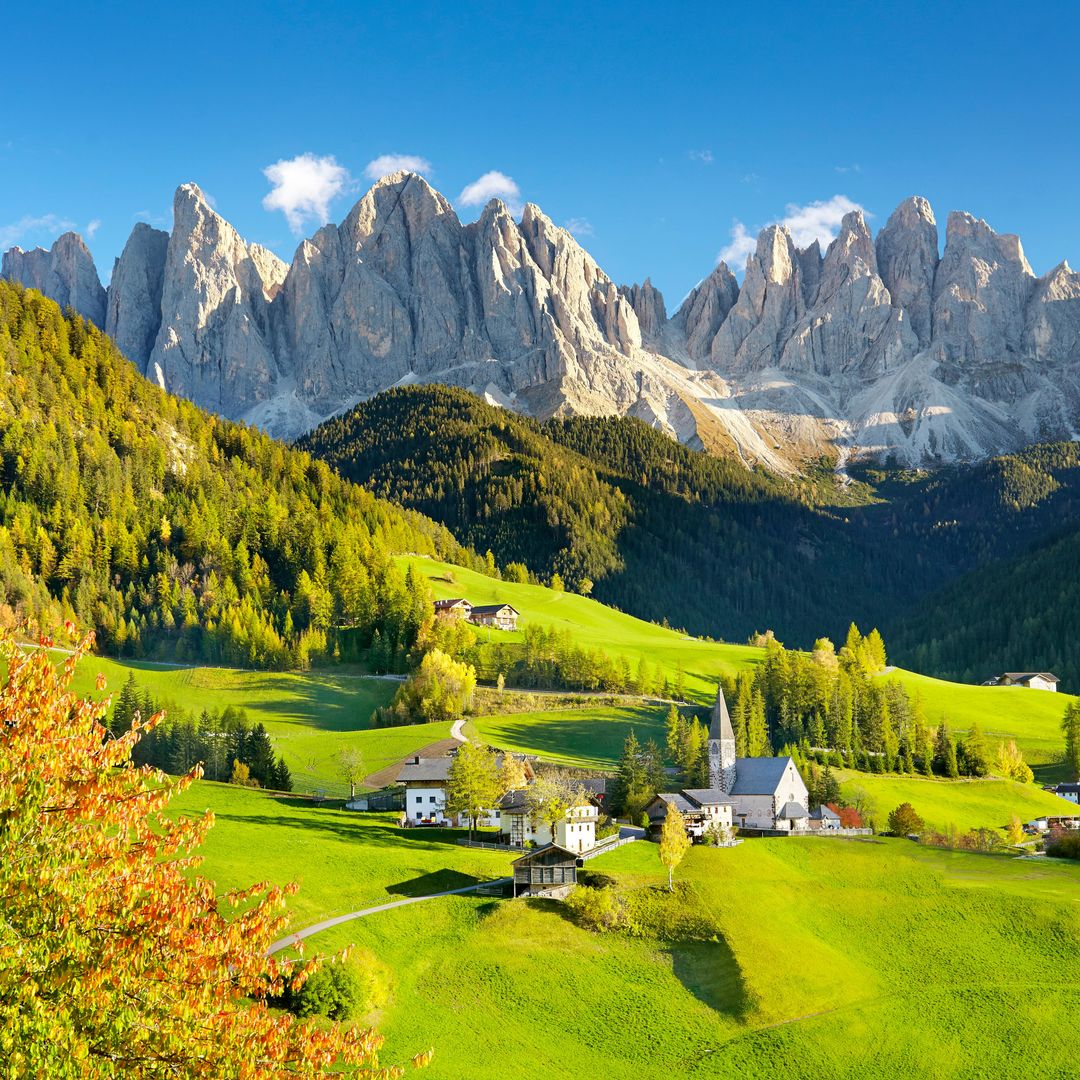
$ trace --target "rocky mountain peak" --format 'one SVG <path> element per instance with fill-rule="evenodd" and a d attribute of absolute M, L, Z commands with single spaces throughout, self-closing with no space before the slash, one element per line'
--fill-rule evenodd
<path fill-rule="evenodd" d="M 57 238 L 50 249 L 37 248 L 27 251 L 17 246 L 3 254 L 0 276 L 17 281 L 55 300 L 63 307 L 70 307 L 103 330 L 105 323 L 106 294 L 101 284 L 93 258 L 82 237 L 74 232 L 66 232 Z"/>
<path fill-rule="evenodd" d="M 936 221 L 930 203 L 922 197 L 912 196 L 898 206 L 878 236 L 876 246 L 878 269 L 895 305 L 904 310 L 921 347 L 926 346 L 931 337 L 934 279 L 939 259 Z"/>

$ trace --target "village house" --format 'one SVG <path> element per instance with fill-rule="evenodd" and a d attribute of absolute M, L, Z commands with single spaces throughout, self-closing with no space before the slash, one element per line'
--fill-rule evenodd
<path fill-rule="evenodd" d="M 987 686 L 1019 686 L 1028 688 L 1052 691 L 1056 692 L 1059 680 L 1057 676 L 1048 672 L 1006 672 L 985 681 L 982 685 Z"/>
<path fill-rule="evenodd" d="M 1049 789 L 1059 796 L 1072 802 L 1080 804 L 1080 783 L 1074 782 L 1072 783 L 1059 783 L 1057 786 Z"/>
<path fill-rule="evenodd" d="M 829 807 L 823 805 L 812 811 L 809 818 L 809 826 L 811 830 L 828 831 L 841 829 L 841 822 L 840 815 Z"/>
<path fill-rule="evenodd" d="M 466 815 L 448 815 L 446 808 L 450 766 L 453 760 L 451 755 L 434 758 L 424 758 L 417 756 L 404 764 L 398 774 L 397 782 L 405 787 L 405 801 L 404 812 L 406 824 L 413 826 L 435 826 L 468 827 L 469 823 Z M 495 807 L 478 817 L 476 824 L 482 828 L 500 828 L 502 824 L 500 807 Z M 528 762 L 523 760 L 526 781 L 532 779 L 533 772 Z M 498 755 L 495 763 L 501 767 L 504 756 Z"/>
<path fill-rule="evenodd" d="M 710 790 L 722 792 L 731 803 L 732 820 L 740 829 L 747 828 L 798 832 L 810 829 L 810 816 L 806 808 L 808 804 L 808 789 L 791 757 L 736 757 L 735 738 L 722 688 L 718 687 L 717 696 L 712 715 L 708 742 Z"/>
<path fill-rule="evenodd" d="M 469 620 L 473 608 L 469 601 L 463 598 L 454 598 L 435 601 L 434 606 L 436 617 L 447 619 L 453 618 Z"/>
<path fill-rule="evenodd" d="M 562 899 L 576 886 L 578 868 L 583 864 L 580 855 L 556 845 L 549 844 L 521 856 L 512 863 L 513 873 L 513 894 L 515 898 L 521 896 L 544 897 Z"/>
<path fill-rule="evenodd" d="M 677 792 L 657 794 L 644 810 L 649 819 L 651 833 L 661 827 L 670 807 L 677 809 L 685 818 L 687 835 L 696 840 L 703 840 L 712 825 L 729 828 L 733 825 L 733 806 L 729 797 L 720 789 L 683 789 Z"/>
<path fill-rule="evenodd" d="M 516 631 L 519 612 L 509 604 L 473 606 L 468 618 L 475 625 L 493 627 L 500 630 L 509 631 Z"/>
<path fill-rule="evenodd" d="M 588 851 L 596 846 L 596 827 L 599 817 L 598 809 L 591 800 L 569 809 L 563 819 L 555 824 L 554 838 L 549 823 L 533 820 L 525 791 L 515 791 L 507 794 L 500 802 L 498 809 L 500 816 L 500 833 L 510 846 L 523 847 L 530 842 L 543 847 L 553 843 L 560 848 L 579 853 Z"/>

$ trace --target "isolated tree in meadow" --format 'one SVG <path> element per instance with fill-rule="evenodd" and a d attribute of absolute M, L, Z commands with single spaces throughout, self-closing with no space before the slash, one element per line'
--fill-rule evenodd
<path fill-rule="evenodd" d="M 475 828 L 476 819 L 482 811 L 492 809 L 502 794 L 496 758 L 486 746 L 466 741 L 459 747 L 451 763 L 448 773 L 446 808 L 449 814 L 467 814 L 470 821 L 470 840 Z"/>
<path fill-rule="evenodd" d="M 106 705 L 70 692 L 71 677 L 89 645 L 69 623 L 65 631 L 74 650 L 59 671 L 42 649 L 25 655 L 10 636 L 0 634 L 0 655 L 7 669 L 0 693 L 0 1044 L 6 1076 L 134 1078 L 329 1078 L 350 1065 L 360 1077 L 381 1078 L 399 1073 L 379 1066 L 380 1036 L 363 1028 L 317 1027 L 266 1007 L 290 985 L 298 988 L 317 965 L 267 957 L 269 945 L 286 934 L 285 901 L 296 889 L 257 886 L 218 895 L 211 883 L 190 873 L 214 816 L 166 816 L 165 807 L 200 775 L 198 767 L 180 779 L 130 763 L 131 749 L 160 718 L 144 717 L 119 738 L 105 738 Z"/>
<path fill-rule="evenodd" d="M 440 722 L 457 719 L 471 706 L 476 686 L 476 673 L 472 665 L 455 660 L 436 647 L 424 656 L 418 669 L 399 689 L 388 712 L 399 722 Z"/>
<path fill-rule="evenodd" d="M 1070 702 L 1066 707 L 1062 722 L 1062 728 L 1065 740 L 1065 763 L 1070 775 L 1075 779 L 1080 779 L 1080 702 Z"/>
<path fill-rule="evenodd" d="M 337 755 L 337 763 L 340 774 L 349 787 L 350 799 L 355 798 L 357 784 L 362 782 L 366 774 L 366 766 L 363 754 L 358 747 L 343 747 Z"/>
<path fill-rule="evenodd" d="M 1017 846 L 1023 843 L 1024 839 L 1024 835 L 1023 825 L 1020 818 L 1014 814 L 1011 818 L 1006 830 L 1006 839 L 1008 844 L 1012 846 Z"/>
<path fill-rule="evenodd" d="M 951 778 L 957 778 L 959 774 L 955 743 L 945 720 L 943 718 L 936 732 L 934 744 L 933 759 L 934 771 L 941 775 Z"/>
<path fill-rule="evenodd" d="M 674 805 L 669 804 L 659 839 L 659 856 L 669 875 L 669 891 L 673 891 L 673 876 L 675 870 L 681 862 L 691 845 L 691 841 L 686 832 L 685 818 Z"/>
<path fill-rule="evenodd" d="M 1003 741 L 999 743 L 994 765 L 994 770 L 998 775 L 1024 783 L 1030 783 L 1034 778 L 1032 771 L 1025 761 L 1014 740 Z"/>
<path fill-rule="evenodd" d="M 925 826 L 925 822 L 909 802 L 903 802 L 888 814 L 888 827 L 890 832 L 898 836 L 904 836 L 921 833 Z"/>

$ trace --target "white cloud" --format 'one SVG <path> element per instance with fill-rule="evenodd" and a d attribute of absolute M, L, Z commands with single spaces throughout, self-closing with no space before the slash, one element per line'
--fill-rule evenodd
<path fill-rule="evenodd" d="M 850 212 L 864 208 L 840 193 L 827 200 L 811 202 L 802 206 L 789 203 L 786 208 L 787 213 L 780 223 L 787 227 L 797 247 L 804 248 L 817 239 L 824 249 L 835 237 L 844 216 Z"/>
<path fill-rule="evenodd" d="M 101 220 L 95 218 L 88 223 L 85 231 L 87 240 L 92 240 L 101 225 Z"/>
<path fill-rule="evenodd" d="M 574 236 L 590 236 L 594 234 L 594 229 L 592 225 L 587 219 L 579 217 L 575 217 L 565 221 L 564 228 Z"/>
<path fill-rule="evenodd" d="M 25 216 L 18 221 L 7 225 L 0 225 L 0 251 L 8 249 L 17 244 L 25 238 L 54 238 L 64 232 L 77 229 L 76 223 L 51 213 L 39 217 Z"/>
<path fill-rule="evenodd" d="M 845 195 L 837 194 L 826 200 L 813 201 L 804 205 L 788 203 L 784 217 L 766 224 L 782 224 L 788 229 L 796 246 L 803 249 L 817 240 L 824 249 L 835 237 L 844 216 L 850 212 L 865 209 Z M 730 234 L 730 241 L 718 255 L 718 261 L 725 261 L 730 267 L 741 269 L 747 256 L 756 249 L 756 240 L 741 221 L 735 219 Z"/>
<path fill-rule="evenodd" d="M 392 153 L 378 156 L 366 165 L 364 171 L 365 176 L 372 181 L 376 181 L 390 174 L 401 171 L 407 171 L 425 175 L 432 171 L 432 166 L 429 160 L 420 156 Z"/>
<path fill-rule="evenodd" d="M 749 234 L 744 224 L 740 221 L 736 220 L 733 224 L 730 235 L 730 242 L 722 249 L 717 258 L 718 262 L 723 261 L 731 268 L 737 271 L 741 269 L 748 255 L 754 251 L 756 246 L 755 238 Z"/>
<path fill-rule="evenodd" d="M 840 165 L 834 166 L 834 171 L 840 174 L 845 174 L 850 172 L 861 173 L 861 166 L 857 162 L 850 165 Z"/>
<path fill-rule="evenodd" d="M 317 157 L 309 152 L 288 160 L 281 160 L 263 170 L 273 189 L 263 199 L 263 207 L 269 211 L 282 210 L 293 234 L 300 234 L 309 218 L 315 220 L 321 225 L 330 221 L 329 205 L 332 200 L 353 187 L 354 183 L 347 169 L 337 163 L 333 156 Z"/>
<path fill-rule="evenodd" d="M 465 187 L 457 199 L 460 206 L 474 206 L 483 205 L 493 198 L 501 198 L 512 212 L 516 214 L 521 209 L 521 192 L 516 182 L 510 176 L 498 171 L 489 171 Z"/>
<path fill-rule="evenodd" d="M 711 149 L 701 149 L 699 150 L 691 150 L 686 153 L 690 160 L 700 162 L 704 164 L 711 164 L 714 159 Z"/>

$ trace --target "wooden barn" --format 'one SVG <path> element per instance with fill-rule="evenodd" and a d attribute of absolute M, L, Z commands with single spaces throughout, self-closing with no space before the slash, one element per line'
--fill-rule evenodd
<path fill-rule="evenodd" d="M 576 853 L 553 844 L 547 844 L 520 857 L 512 862 L 514 897 L 524 896 L 543 897 L 563 899 L 577 883 L 577 871 L 584 863 Z"/>

